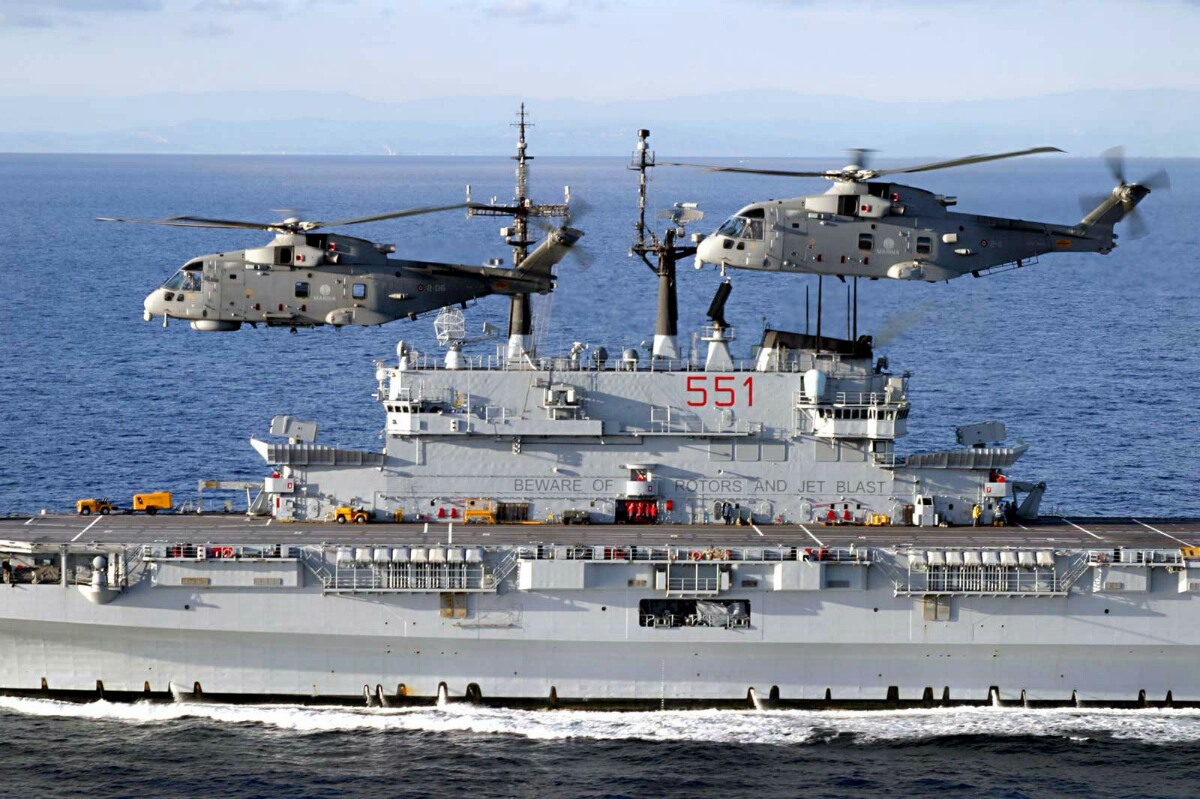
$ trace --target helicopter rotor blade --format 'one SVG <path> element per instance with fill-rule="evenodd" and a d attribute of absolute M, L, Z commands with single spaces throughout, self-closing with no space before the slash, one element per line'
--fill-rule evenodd
<path fill-rule="evenodd" d="M 277 224 L 244 221 L 215 219 L 187 216 L 180 216 L 154 220 L 126 218 L 98 217 L 96 221 L 187 227 L 206 228 L 272 230 Z"/>
<path fill-rule="evenodd" d="M 1125 240 L 1134 240 L 1143 238 L 1149 234 L 1149 230 L 1140 211 L 1135 207 L 1126 213 L 1123 221 L 1128 223 L 1124 237 Z"/>
<path fill-rule="evenodd" d="M 855 165 L 864 170 L 868 170 L 869 155 L 877 151 L 869 148 L 849 148 L 846 152 L 849 159 L 848 163 Z"/>
<path fill-rule="evenodd" d="M 1002 153 L 973 155 L 960 158 L 908 167 L 892 169 L 870 170 L 872 176 L 880 176 L 938 170 L 948 168 L 1041 153 L 1060 152 L 1066 152 L 1056 147 L 1046 146 Z"/>
<path fill-rule="evenodd" d="M 1171 183 L 1169 175 L 1165 169 L 1159 169 L 1152 173 L 1142 180 L 1137 181 L 1137 184 L 1154 191 L 1171 189 Z"/>
<path fill-rule="evenodd" d="M 700 164 L 677 162 L 660 162 L 659 165 L 672 166 L 679 166 L 704 169 L 714 172 L 726 172 L 746 174 L 756 174 L 791 177 L 816 177 L 825 178 L 840 170 L 824 171 L 803 171 L 777 170 L 737 167 L 728 167 Z"/>
<path fill-rule="evenodd" d="M 568 205 L 568 213 L 565 221 L 569 225 L 576 223 L 591 213 L 593 207 L 584 198 L 573 195 Z"/>
<path fill-rule="evenodd" d="M 1124 185 L 1127 183 L 1125 176 L 1125 154 L 1123 146 L 1117 145 L 1104 151 L 1102 155 L 1112 176 L 1119 184 Z"/>
<path fill-rule="evenodd" d="M 573 257 L 579 265 L 581 272 L 585 272 L 595 263 L 596 257 L 594 250 L 589 247 L 581 245 L 577 243 L 569 250 L 568 257 Z"/>
<path fill-rule="evenodd" d="M 1079 206 L 1081 211 L 1085 216 L 1089 214 L 1110 198 L 1111 194 L 1104 194 L 1102 195 L 1084 195 L 1079 198 Z"/>
<path fill-rule="evenodd" d="M 299 222 L 299 228 L 306 231 L 324 227 L 343 226 L 390 219 L 408 217 L 451 210 L 466 209 L 467 203 L 459 203 L 454 205 L 416 207 L 398 211 L 346 219 L 329 221 Z"/>

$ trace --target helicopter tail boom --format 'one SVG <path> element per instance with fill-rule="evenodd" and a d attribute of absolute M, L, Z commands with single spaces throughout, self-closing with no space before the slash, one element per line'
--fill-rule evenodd
<path fill-rule="evenodd" d="M 1150 189 L 1137 184 L 1128 184 L 1116 187 L 1109 195 L 1105 197 L 1080 221 L 1079 226 L 1085 229 L 1100 227 L 1112 228 L 1134 210 L 1139 203 L 1150 193 Z"/>
<path fill-rule="evenodd" d="M 552 229 L 545 238 L 521 263 L 516 270 L 518 275 L 548 279 L 552 277 L 552 268 L 564 258 L 571 247 L 575 245 L 584 234 L 581 230 L 569 227 L 563 227 Z"/>

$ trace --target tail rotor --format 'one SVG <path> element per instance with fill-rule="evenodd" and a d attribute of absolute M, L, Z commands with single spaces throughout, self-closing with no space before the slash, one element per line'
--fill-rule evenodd
<path fill-rule="evenodd" d="M 1121 209 L 1120 217 L 1115 221 L 1127 220 L 1129 224 L 1127 228 L 1126 238 L 1131 240 L 1141 238 L 1147 235 L 1149 230 L 1137 206 L 1147 195 L 1156 190 L 1169 190 L 1171 185 L 1169 176 L 1165 169 L 1156 170 L 1141 180 L 1131 183 L 1126 180 L 1126 162 L 1124 146 L 1117 146 L 1104 151 L 1102 155 L 1110 172 L 1118 184 L 1109 195 Z M 1089 202 L 1089 198 L 1084 198 L 1080 204 Z M 1099 202 L 1102 203 L 1109 198 L 1099 198 Z"/>

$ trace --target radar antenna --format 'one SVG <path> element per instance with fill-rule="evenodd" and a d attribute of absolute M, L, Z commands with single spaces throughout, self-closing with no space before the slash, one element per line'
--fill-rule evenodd
<path fill-rule="evenodd" d="M 484 322 L 481 336 L 469 337 L 466 332 L 466 321 L 463 312 L 458 307 L 448 306 L 441 309 L 434 321 L 435 336 L 439 345 L 447 349 L 445 364 L 446 369 L 463 369 L 462 349 L 464 345 L 490 340 L 496 338 L 497 332 L 490 323 Z"/>

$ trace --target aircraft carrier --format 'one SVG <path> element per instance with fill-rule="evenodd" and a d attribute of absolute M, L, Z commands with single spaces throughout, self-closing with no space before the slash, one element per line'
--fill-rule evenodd
<path fill-rule="evenodd" d="M 642 221 L 636 253 L 658 256 L 659 306 L 653 349 L 574 346 L 562 354 L 539 354 L 530 339 L 528 306 L 514 298 L 509 340 L 488 355 L 471 354 L 451 317 L 442 319 L 444 353 L 422 353 L 401 342 L 394 362 L 374 364 L 386 442 L 379 451 L 322 445 L 315 422 L 280 416 L 253 446 L 265 461 L 262 488 L 246 515 L 98 516 L 92 519 L 46 515 L 1 519 L 0 693 L 73 698 L 361 703 L 383 706 L 453 700 L 528 706 L 888 706 L 978 703 L 1147 705 L 1200 704 L 1200 523 L 1189 520 L 1039 519 L 1045 484 L 1017 470 L 1026 444 L 1007 442 L 1001 421 L 962 424 L 956 449 L 906 454 L 896 451 L 911 409 L 907 373 L 895 371 L 868 336 L 767 330 L 742 359 L 723 313 L 731 285 L 722 282 L 693 350 L 682 353 L 675 324 L 674 264 L 694 249 L 674 244 L 681 230 L 645 240 Z"/>
<path fill-rule="evenodd" d="M 404 349 L 395 365 L 375 366 L 388 438 L 383 452 L 341 449 L 316 443 L 314 425 L 279 416 L 272 425 L 280 440 L 252 442 L 267 462 L 256 515 L 32 517 L 0 523 L 8 586 L 0 589 L 0 691 L 45 696 L 399 704 L 452 699 L 540 706 L 864 706 L 990 702 L 1123 705 L 1199 703 L 1200 612 L 1200 529 L 1192 521 L 1035 519 L 1043 485 L 1008 474 L 1025 447 L 988 441 L 1003 427 L 996 422 L 960 427 L 961 448 L 903 456 L 893 451 L 910 407 L 903 376 L 890 373 L 865 339 L 851 342 L 767 331 L 753 360 L 725 361 L 726 340 L 711 336 L 706 366 L 651 357 L 645 362 L 496 356 L 487 362 L 452 354 L 451 368 Z M 364 511 L 374 523 L 337 525 L 338 510 Z"/>

